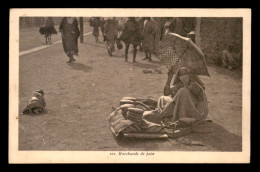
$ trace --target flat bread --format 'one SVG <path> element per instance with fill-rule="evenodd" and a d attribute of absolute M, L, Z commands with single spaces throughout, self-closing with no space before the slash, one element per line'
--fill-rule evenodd
<path fill-rule="evenodd" d="M 130 100 L 121 100 L 120 103 L 120 105 L 127 104 L 134 104 L 134 101 Z"/>
<path fill-rule="evenodd" d="M 128 108 L 136 107 L 132 104 L 124 104 L 120 106 L 121 109 L 126 111 L 127 109 L 128 111 Z"/>
<path fill-rule="evenodd" d="M 123 97 L 122 101 L 123 100 L 130 100 L 135 101 L 137 99 L 133 97 Z"/>
<path fill-rule="evenodd" d="M 144 112 L 144 110 L 137 108 L 128 108 L 128 111 L 131 112 L 139 114 L 143 114 Z"/>

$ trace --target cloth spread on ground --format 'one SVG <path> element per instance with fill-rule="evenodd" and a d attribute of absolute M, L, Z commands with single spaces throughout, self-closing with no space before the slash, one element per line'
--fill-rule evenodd
<path fill-rule="evenodd" d="M 146 120 L 143 116 L 143 114 L 141 114 L 141 120 L 133 118 L 132 113 L 133 112 L 129 113 L 131 111 L 125 110 L 125 106 L 122 110 L 119 106 L 111 113 L 108 120 L 110 124 L 111 130 L 115 136 L 118 136 L 121 132 L 124 133 L 165 133 L 163 127 L 159 124 L 154 123 Z M 135 108 L 139 108 L 140 109 L 145 110 L 146 114 L 153 111 L 150 110 L 156 108 L 157 101 L 153 99 L 135 99 L 135 101 L 132 101 Z M 127 115 L 124 114 L 130 114 L 130 119 L 132 120 L 127 119 Z"/>
<path fill-rule="evenodd" d="M 118 136 L 120 132 L 132 124 L 133 124 L 133 122 L 129 120 L 124 119 L 124 118 L 122 114 L 122 110 L 119 108 L 116 109 L 116 110 L 111 113 L 108 120 L 110 124 L 111 130 L 115 136 Z"/>
<path fill-rule="evenodd" d="M 110 124 L 111 130 L 115 136 L 118 136 L 121 132 L 124 133 L 135 133 L 139 132 L 146 133 L 164 133 L 164 129 L 161 125 L 150 122 L 144 119 L 142 121 L 141 125 L 139 125 L 130 120 L 124 118 L 122 114 L 122 110 L 119 108 L 116 109 L 116 110 L 111 113 L 108 120 Z"/>

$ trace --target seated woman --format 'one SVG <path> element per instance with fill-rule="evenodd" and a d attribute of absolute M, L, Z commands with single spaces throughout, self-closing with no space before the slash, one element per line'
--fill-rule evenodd
<path fill-rule="evenodd" d="M 241 66 L 241 52 L 238 47 L 235 47 L 239 45 L 236 45 L 236 46 L 229 44 L 226 49 L 222 51 L 222 55 L 221 58 L 222 62 L 222 66 L 225 68 L 228 68 L 230 70 L 235 69 Z"/>
<path fill-rule="evenodd" d="M 182 118 L 190 118 L 194 119 L 195 123 L 202 121 L 207 117 L 208 111 L 208 106 L 206 97 L 205 93 L 205 89 L 204 85 L 197 75 L 191 73 L 189 69 L 183 67 L 178 70 L 174 76 L 172 71 L 169 71 L 168 75 L 168 79 L 164 88 L 164 96 L 160 97 L 157 107 L 162 121 L 164 124 L 176 122 L 178 120 Z M 173 81 L 171 85 L 172 78 Z"/>

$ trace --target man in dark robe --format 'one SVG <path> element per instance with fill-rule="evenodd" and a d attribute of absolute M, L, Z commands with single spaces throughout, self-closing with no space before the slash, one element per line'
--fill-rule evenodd
<path fill-rule="evenodd" d="M 62 35 L 62 39 L 63 47 L 65 52 L 69 58 L 69 61 L 66 63 L 70 63 L 74 61 L 76 60 L 73 58 L 73 54 L 74 55 L 78 56 L 78 39 L 80 35 L 80 31 L 78 27 L 78 22 L 76 18 L 74 17 L 64 17 L 61 22 L 59 29 Z"/>
<path fill-rule="evenodd" d="M 125 51 L 125 60 L 127 63 L 128 59 L 128 52 L 130 44 L 134 45 L 133 46 L 134 51 L 133 52 L 133 63 L 137 63 L 136 62 L 137 46 L 140 45 L 142 39 L 141 30 L 140 32 L 140 27 L 139 23 L 135 20 L 135 17 L 129 17 L 129 20 L 125 23 L 124 28 L 121 35 L 120 39 L 124 41 L 126 46 Z"/>

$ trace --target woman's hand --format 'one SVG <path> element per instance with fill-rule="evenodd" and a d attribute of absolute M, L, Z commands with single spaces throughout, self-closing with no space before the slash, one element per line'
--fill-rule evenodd
<path fill-rule="evenodd" d="M 172 67 L 168 72 L 168 78 L 165 86 L 171 87 L 170 86 L 170 84 L 174 74 Z"/>
<path fill-rule="evenodd" d="M 172 91 L 171 93 L 170 85 L 172 78 L 174 74 L 172 69 L 171 68 L 168 72 L 168 78 L 164 88 L 164 95 L 166 96 L 171 95 Z"/>

